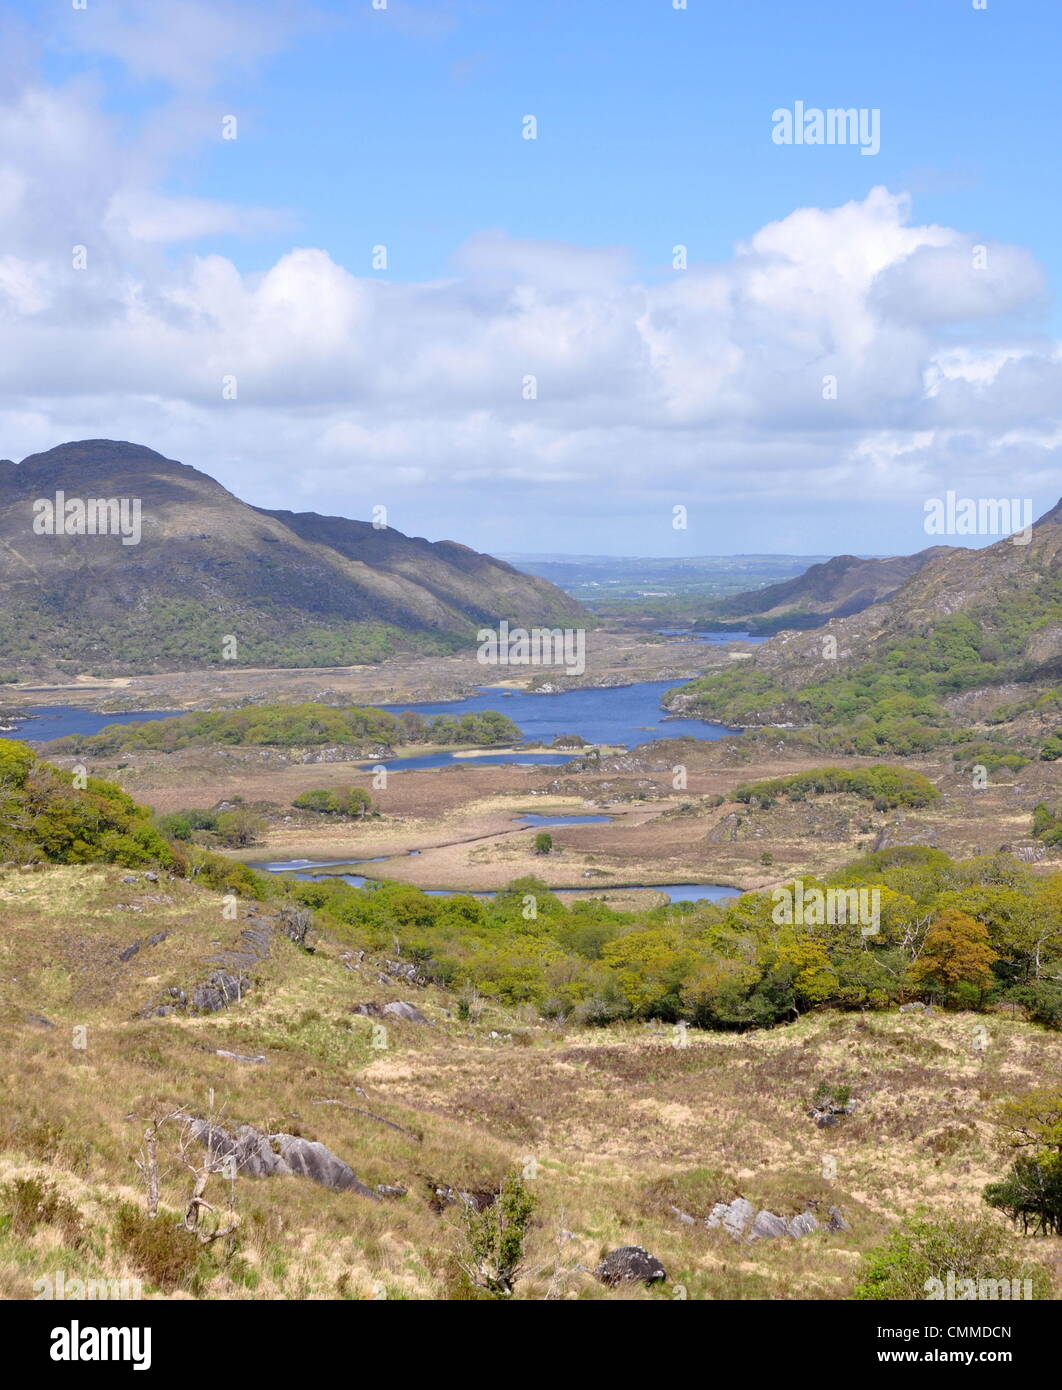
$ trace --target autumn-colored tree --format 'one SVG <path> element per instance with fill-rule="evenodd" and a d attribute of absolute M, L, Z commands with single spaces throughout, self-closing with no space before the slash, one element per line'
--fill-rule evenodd
<path fill-rule="evenodd" d="M 965 984 L 983 988 L 992 983 L 991 965 L 999 956 L 990 944 L 988 928 L 981 922 L 956 908 L 946 908 L 936 914 L 928 929 L 921 955 L 911 964 L 909 976 L 916 983 L 948 993 Z"/>

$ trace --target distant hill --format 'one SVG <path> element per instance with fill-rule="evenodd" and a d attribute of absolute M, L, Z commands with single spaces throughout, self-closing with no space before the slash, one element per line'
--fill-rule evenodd
<path fill-rule="evenodd" d="M 945 548 L 921 565 L 894 594 L 853 614 L 835 618 L 816 631 L 782 631 L 765 643 L 739 668 L 705 676 L 668 694 L 665 701 L 671 709 L 736 724 L 787 724 L 815 727 L 837 746 L 855 752 L 916 752 L 956 738 L 964 726 L 986 722 L 993 739 L 1013 738 L 1027 753 L 1062 726 L 1062 501 L 1036 522 L 1027 545 L 1006 538 L 984 549 Z"/>
<path fill-rule="evenodd" d="M 930 561 L 947 553 L 952 547 L 936 546 L 908 556 L 863 558 L 852 555 L 842 555 L 812 566 L 796 578 L 724 599 L 712 605 L 711 613 L 699 619 L 693 626 L 703 629 L 731 626 L 759 631 L 817 627 L 834 618 L 856 613 L 891 596 L 914 574 Z"/>
<path fill-rule="evenodd" d="M 237 638 L 237 659 L 241 665 L 337 665 L 378 660 L 396 650 L 447 651 L 472 643 L 479 626 L 584 623 L 587 611 L 553 585 L 451 541 L 433 543 L 344 518 L 260 509 L 244 503 L 208 475 L 137 444 L 105 440 L 69 442 L 20 462 L 0 461 L 0 673 L 160 671 L 221 664 L 223 638 Z M 69 499 L 139 498 L 142 518 L 139 544 L 123 544 L 120 535 L 36 534 L 34 501 L 54 498 L 59 491 Z"/>

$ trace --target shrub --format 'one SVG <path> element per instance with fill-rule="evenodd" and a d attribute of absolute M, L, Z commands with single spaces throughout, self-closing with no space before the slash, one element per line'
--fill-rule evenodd
<path fill-rule="evenodd" d="M 222 843 L 230 847 L 239 848 L 255 843 L 266 828 L 266 823 L 262 818 L 247 810 L 238 809 L 223 813 L 217 816 L 216 831 Z"/>
<path fill-rule="evenodd" d="M 15 1178 L 0 1189 L 0 1198 L 7 1208 L 12 1231 L 19 1236 L 30 1236 L 42 1224 L 57 1226 L 62 1232 L 66 1243 L 75 1246 L 82 1242 L 82 1221 L 78 1209 L 58 1192 L 54 1185 L 38 1176 Z"/>
<path fill-rule="evenodd" d="M 292 803 L 296 808 L 311 811 L 319 814 L 338 815 L 356 818 L 379 813 L 367 792 L 358 787 L 349 786 L 333 789 L 314 789 L 300 794 Z"/>
<path fill-rule="evenodd" d="M 547 855 L 551 853 L 553 848 L 553 840 L 551 835 L 547 832 L 542 832 L 535 836 L 534 845 L 534 853 L 538 855 Z"/>
<path fill-rule="evenodd" d="M 117 1210 L 114 1223 L 114 1235 L 119 1246 L 145 1278 L 168 1293 L 179 1288 L 197 1292 L 203 1280 L 205 1252 L 196 1236 L 162 1213 L 153 1218 L 131 1203 L 122 1203 Z"/>
<path fill-rule="evenodd" d="M 461 1265 L 473 1285 L 499 1297 L 510 1297 L 521 1270 L 524 1243 L 536 1203 L 519 1176 L 514 1170 L 508 1174 L 495 1201 L 481 1211 L 469 1202 L 465 1210 L 465 1257 Z"/>
<path fill-rule="evenodd" d="M 922 1300 L 934 1294 L 942 1298 L 950 1275 L 954 1281 L 971 1280 L 986 1284 L 985 1297 L 992 1297 L 989 1286 L 998 1289 L 998 1280 L 1030 1280 L 1035 1298 L 1051 1298 L 1051 1278 L 1042 1265 L 1022 1262 L 1017 1256 L 1012 1236 L 986 1216 L 972 1219 L 953 1214 L 931 1219 L 922 1214 L 905 1219 L 884 1241 L 864 1256 L 861 1279 L 853 1296 L 860 1300 Z"/>

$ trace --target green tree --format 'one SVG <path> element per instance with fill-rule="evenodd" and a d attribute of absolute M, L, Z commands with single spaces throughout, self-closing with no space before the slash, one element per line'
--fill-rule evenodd
<path fill-rule="evenodd" d="M 507 1176 L 494 1202 L 480 1211 L 472 1201 L 467 1202 L 465 1209 L 465 1258 L 460 1262 L 472 1284 L 498 1297 L 511 1297 L 515 1283 L 521 1272 L 524 1244 L 535 1207 L 535 1201 L 517 1172 L 512 1171 Z"/>

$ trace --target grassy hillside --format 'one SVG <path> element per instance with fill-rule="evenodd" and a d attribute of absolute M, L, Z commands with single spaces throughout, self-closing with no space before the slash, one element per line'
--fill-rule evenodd
<path fill-rule="evenodd" d="M 770 640 L 737 668 L 706 675 L 665 697 L 671 709 L 737 725 L 789 724 L 814 729 L 820 745 L 867 755 L 884 750 L 905 754 L 972 739 L 970 713 L 983 725 L 990 722 L 993 740 L 1036 754 L 1060 724 L 1058 684 L 1062 649 L 1062 512 L 1057 508 L 1036 524 L 1029 546 L 1017 546 L 1008 539 L 980 551 L 951 550 L 922 566 L 893 597 L 852 616 L 835 620 L 818 632 L 784 633 Z"/>
<path fill-rule="evenodd" d="M 312 956 L 277 931 L 242 998 L 220 1013 L 137 1017 L 146 1002 L 200 977 L 250 923 L 223 919 L 222 900 L 190 881 L 129 882 L 121 870 L 74 865 L 3 873 L 2 1008 L 4 1115 L 0 1151 L 0 1287 L 6 1297 L 29 1297 L 33 1279 L 62 1268 L 88 1278 L 140 1276 L 149 1295 L 218 1298 L 456 1298 L 472 1296 L 459 1267 L 465 1252 L 463 1208 L 436 1195 L 436 1186 L 492 1191 L 515 1165 L 538 1201 L 516 1296 L 607 1299 L 688 1298 L 848 1298 L 862 1275 L 861 1257 L 918 1207 L 976 1215 L 981 1187 L 1001 1172 L 991 1115 L 1006 1095 L 1058 1077 L 1062 1036 L 1007 1018 L 992 1018 L 987 1050 L 976 1050 L 971 1015 L 813 1015 L 782 1029 L 691 1035 L 683 1048 L 661 1024 L 562 1029 L 531 1012 L 482 999 L 461 1010 L 451 994 L 387 977 L 387 954 L 359 959 L 342 940 L 319 939 Z M 161 1221 L 144 1236 L 144 1192 L 134 1165 L 148 1118 L 180 1108 L 204 1115 L 212 1090 L 222 1122 L 317 1139 L 349 1164 L 363 1183 L 408 1190 L 379 1201 L 293 1177 L 237 1179 L 235 1236 L 201 1248 L 179 1237 L 175 1223 L 190 1190 L 189 1175 L 164 1143 Z M 703 1223 L 712 1205 L 739 1195 L 780 1215 L 839 1206 L 849 1229 L 747 1244 Z M 588 1272 L 606 1250 L 625 1243 L 643 1244 L 663 1261 L 669 1278 L 663 1289 L 603 1288 Z M 822 1131 L 806 1116 L 809 1100 L 823 1082 L 849 1084 L 859 1109 L 840 1125 Z M 380 1021 L 350 1012 L 354 1004 L 410 999 L 428 1022 Z M 1058 1269 L 1060 1240 L 1025 1241 L 1020 1256 Z M 52 1208 L 17 1186 L 18 1178 L 52 1185 Z M 216 1176 L 206 1196 L 225 1212 L 228 1184 Z M 166 938 L 121 961 L 124 948 L 162 930 Z M 232 1061 L 219 1050 L 264 1061 Z"/>
<path fill-rule="evenodd" d="M 733 902 L 620 913 L 592 900 L 568 908 L 534 879 L 517 882 L 493 901 L 431 897 L 400 884 L 359 891 L 341 883 L 267 879 L 162 838 L 148 811 L 103 781 L 80 788 L 20 744 L 0 743 L 0 819 L 8 836 L 0 876 L 0 1086 L 0 1296 L 27 1299 L 41 1277 L 143 1281 L 147 1297 L 419 1299 L 494 1298 L 468 1272 L 506 1181 L 531 1205 L 514 1288 L 517 1299 L 779 1298 L 842 1299 L 864 1296 L 884 1267 L 876 1252 L 922 1210 L 961 1234 L 948 1246 L 960 1267 L 1028 1272 L 1041 1298 L 1057 1291 L 1062 1237 L 1025 1236 L 981 1195 L 1007 1172 L 1005 1103 L 1039 1091 L 1049 1121 L 1062 1061 L 1062 885 L 1002 856 L 958 866 L 937 851 L 909 849 L 868 856 L 831 881 L 880 890 L 880 930 L 779 922 L 770 894 L 747 894 Z M 667 1270 L 662 1283 L 605 1286 L 593 1271 L 611 1249 L 646 1246 Z M 756 1239 L 719 1225 L 718 1207 L 742 1199 L 769 1224 L 801 1218 L 811 1232 Z M 287 1175 L 254 1176 L 245 1156 L 229 1171 L 202 1134 L 243 1136 L 266 1166 L 300 1155 Z M 904 1014 L 892 1007 L 900 998 L 934 1002 Z"/>

